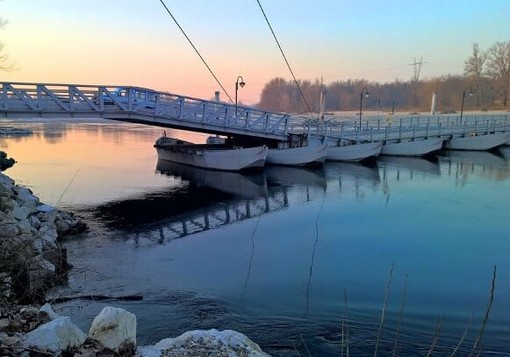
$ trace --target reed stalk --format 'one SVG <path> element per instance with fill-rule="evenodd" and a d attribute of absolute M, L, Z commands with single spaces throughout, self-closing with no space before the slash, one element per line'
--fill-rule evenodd
<path fill-rule="evenodd" d="M 385 314 L 389 292 L 391 286 L 393 270 L 394 270 L 394 263 L 392 263 L 392 266 L 389 273 L 389 277 L 387 285 L 385 291 L 385 293 L 383 305 L 381 316 L 380 323 L 376 340 L 376 343 L 374 351 L 374 357 L 378 356 L 377 355 L 379 343 L 383 327 Z"/>
<path fill-rule="evenodd" d="M 401 324 L 403 318 L 403 314 L 406 300 L 407 290 L 407 284 L 408 274 L 406 274 L 404 284 L 400 309 L 398 322 L 395 339 L 394 343 L 393 354 L 391 355 L 395 356 L 398 354 L 396 354 L 398 342 L 400 332 Z"/>
<path fill-rule="evenodd" d="M 497 266 L 495 265 L 494 267 L 492 281 L 490 294 L 489 301 L 485 314 L 479 333 L 471 351 L 469 355 L 470 356 L 471 356 L 480 348 L 481 342 L 486 325 L 489 318 L 490 313 L 492 306 L 494 298 L 495 290 L 496 275 L 497 271 Z M 480 353 L 482 351 L 479 351 L 479 355 Z"/>
<path fill-rule="evenodd" d="M 474 312 L 471 316 L 470 320 L 469 320 L 464 332 L 459 342 L 455 348 L 450 355 L 450 357 L 452 357 L 455 355 L 462 344 L 465 338 L 466 337 L 472 322 L 474 318 Z"/>
<path fill-rule="evenodd" d="M 299 335 L 304 346 L 307 352 L 308 356 L 312 356 L 305 341 L 304 341 L 303 337 L 301 333 L 299 333 Z"/>
<path fill-rule="evenodd" d="M 71 179 L 61 194 L 55 205 L 57 208 L 58 206 L 66 192 L 67 192 L 71 185 L 74 181 L 80 170 L 81 169 L 76 170 L 76 171 Z"/>
<path fill-rule="evenodd" d="M 431 356 L 437 342 L 441 330 L 442 324 L 444 317 L 444 313 L 440 318 L 437 325 L 436 326 L 434 337 L 432 341 L 431 345 L 427 354 L 426 357 L 430 357 Z"/>

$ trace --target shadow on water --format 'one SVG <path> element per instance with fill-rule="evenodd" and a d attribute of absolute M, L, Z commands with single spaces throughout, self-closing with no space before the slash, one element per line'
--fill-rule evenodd
<path fill-rule="evenodd" d="M 158 192 L 149 193 L 136 197 L 106 203 L 95 208 L 92 212 L 96 219 L 106 224 L 108 228 L 121 229 L 133 229 L 140 225 L 152 224 L 173 217 L 178 217 L 199 209 L 204 209 L 215 204 L 233 198 L 230 194 L 207 187 L 199 187 L 191 184 Z"/>
<path fill-rule="evenodd" d="M 161 244 L 193 234 L 277 211 L 289 206 L 288 189 L 295 185 L 305 187 L 306 202 L 312 199 L 308 191 L 311 188 L 325 190 L 327 185 L 323 169 L 269 167 L 262 173 L 247 173 L 212 171 L 158 160 L 156 171 L 162 175 L 182 180 L 180 185 L 165 190 L 144 194 L 140 196 L 105 203 L 86 212 L 110 229 L 128 231 L 136 234 L 137 245 L 154 243 Z"/>

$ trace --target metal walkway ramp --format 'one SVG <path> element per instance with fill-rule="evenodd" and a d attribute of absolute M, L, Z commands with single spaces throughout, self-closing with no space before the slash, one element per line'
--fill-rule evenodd
<path fill-rule="evenodd" d="M 290 115 L 263 111 L 244 106 L 240 106 L 179 95 L 138 87 L 35 83 L 11 82 L 1 82 L 0 101 L 0 117 L 9 118 L 51 118 L 66 117 L 111 119 L 178 129 L 216 134 L 258 137 L 266 139 L 285 140 L 288 132 Z"/>

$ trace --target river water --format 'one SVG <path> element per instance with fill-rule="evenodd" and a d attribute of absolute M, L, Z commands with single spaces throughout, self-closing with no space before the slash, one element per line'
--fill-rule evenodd
<path fill-rule="evenodd" d="M 380 334 L 379 352 L 391 355 L 396 341 L 399 355 L 425 355 L 433 344 L 437 355 L 449 354 L 468 331 L 458 351 L 468 354 L 480 332 L 489 302 L 493 272 L 497 268 L 493 304 L 480 341 L 485 355 L 510 354 L 510 147 L 492 152 L 445 152 L 426 159 L 382 157 L 368 164 L 330 163 L 319 169 L 273 167 L 248 175 L 207 171 L 158 161 L 152 145 L 163 129 L 132 124 L 87 120 L 38 120 L 30 121 L 0 121 L 0 125 L 30 128 L 34 135 L 0 139 L 0 147 L 19 162 L 6 173 L 29 188 L 45 202 L 74 211 L 88 222 L 90 231 L 64 241 L 73 267 L 66 285 L 53 291 L 52 295 L 101 294 L 114 296 L 134 294 L 143 295 L 143 301 L 127 302 L 117 301 L 95 302 L 76 300 L 55 306 L 59 312 L 70 316 L 86 332 L 94 316 L 106 305 L 120 306 L 138 315 L 138 345 L 150 344 L 192 329 L 232 329 L 244 333 L 273 355 L 340 355 L 347 342 L 352 355 L 373 355 Z M 167 135 L 203 143 L 204 135 L 167 130 Z M 385 321 L 379 334 L 382 311 Z"/>

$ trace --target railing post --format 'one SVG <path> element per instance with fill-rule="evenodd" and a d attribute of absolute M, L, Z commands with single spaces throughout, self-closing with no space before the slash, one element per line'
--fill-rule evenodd
<path fill-rule="evenodd" d="M 155 115 L 159 115 L 157 114 L 161 111 L 159 110 L 160 104 L 160 94 L 158 93 L 156 93 L 155 98 L 155 106 L 154 111 Z"/>
<path fill-rule="evenodd" d="M 129 87 L 127 91 L 128 95 L 128 111 L 132 111 L 133 109 L 133 88 L 131 87 Z"/>
<path fill-rule="evenodd" d="M 427 123 L 426 126 L 426 133 L 425 137 L 428 138 L 429 127 L 429 123 Z"/>
<path fill-rule="evenodd" d="M 69 105 L 69 109 L 72 111 L 74 111 L 74 97 L 73 92 L 75 91 L 75 87 L 73 86 L 68 86 L 68 91 Z"/>
<path fill-rule="evenodd" d="M 245 130 L 248 126 L 249 119 L 250 115 L 251 112 L 248 111 L 246 115 L 246 117 L 244 126 Z M 285 127 L 285 132 L 287 129 L 287 127 Z"/>
<path fill-rule="evenodd" d="M 38 110 L 42 110 L 42 85 L 37 84 L 39 85 L 35 86 L 37 87 L 37 108 Z"/>
<path fill-rule="evenodd" d="M 178 112 L 178 119 L 183 119 L 183 113 L 184 99 L 181 97 L 179 97 L 178 101 L 179 105 Z M 225 117 L 226 119 L 226 116 Z"/>
<path fill-rule="evenodd" d="M 105 88 L 106 87 L 100 86 L 98 87 L 97 98 L 100 110 L 103 111 L 104 111 L 104 100 L 103 96 Z"/>
<path fill-rule="evenodd" d="M 7 94 L 7 85 L 6 83 L 2 83 L 2 108 L 4 109 L 8 109 Z"/>
<path fill-rule="evenodd" d="M 206 121 L 206 112 L 207 102 L 205 102 L 203 103 L 202 116 L 202 123 L 205 123 Z"/>

